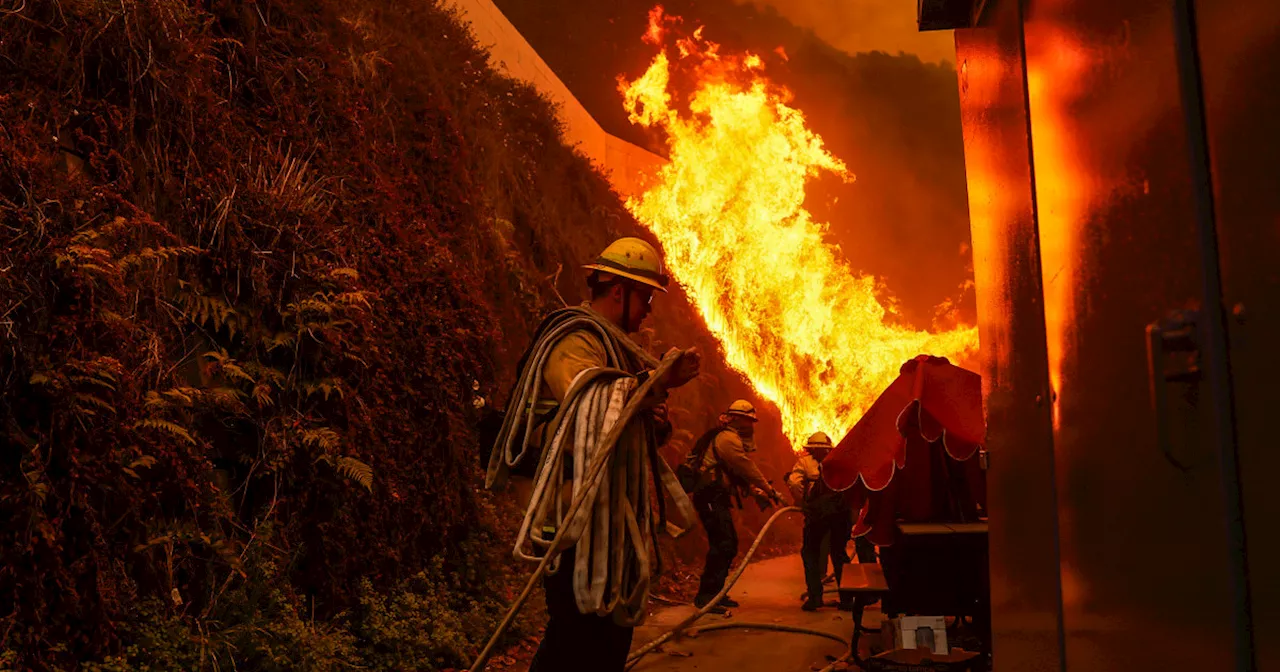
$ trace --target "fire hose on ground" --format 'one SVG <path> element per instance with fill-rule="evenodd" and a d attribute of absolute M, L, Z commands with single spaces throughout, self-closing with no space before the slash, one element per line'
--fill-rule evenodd
<path fill-rule="evenodd" d="M 726 629 L 755 629 L 817 636 L 848 644 L 845 638 L 822 630 L 768 623 L 736 622 L 717 623 L 696 627 L 690 627 L 709 612 L 732 588 L 742 575 L 766 534 L 777 519 L 786 513 L 801 512 L 800 507 L 788 506 L 775 511 L 762 528 L 725 586 L 708 604 L 661 635 L 630 654 L 627 661 L 627 669 L 633 668 L 645 656 L 653 652 L 672 638 L 687 631 L 703 632 Z M 480 672 L 491 655 L 496 643 L 510 626 L 519 611 L 532 592 L 533 587 L 546 571 L 546 565 L 544 561 L 538 567 L 481 654 L 471 668 L 470 672 Z M 851 660 L 850 652 L 838 659 L 819 672 L 832 672 L 837 664 Z M 570 512 L 577 508 L 571 505 Z M 581 504 L 575 500 L 574 504 Z"/>
<path fill-rule="evenodd" d="M 703 607 L 698 610 L 675 626 L 630 654 L 627 661 L 627 669 L 631 669 L 646 655 L 654 651 L 672 638 L 690 629 L 696 621 L 711 611 L 728 593 L 740 578 L 769 529 L 785 513 L 801 512 L 800 507 L 788 506 L 779 509 L 767 520 L 738 566 L 719 593 Z M 775 624 L 743 622 L 727 622 L 702 626 L 693 629 L 699 632 L 726 629 L 754 629 L 812 635 L 834 640 L 844 644 L 849 643 L 838 635 L 821 630 Z M 834 663 L 825 670 L 834 670 Z M 848 654 L 838 662 L 849 658 Z"/>
<path fill-rule="evenodd" d="M 640 409 L 641 401 L 652 387 L 678 360 L 679 356 L 668 356 L 661 361 L 649 378 L 636 389 L 631 401 L 624 406 L 615 423 L 605 435 L 601 444 L 600 457 L 595 460 L 584 480 L 585 484 L 573 497 L 564 519 L 573 520 L 578 511 L 594 491 L 594 487 L 602 478 L 623 430 Z M 802 511 L 799 507 L 789 506 L 777 510 L 762 527 L 744 558 L 719 594 L 705 606 L 673 628 L 630 655 L 627 662 L 628 669 L 634 666 L 643 657 L 686 629 L 713 608 L 728 592 L 741 576 L 768 530 L 782 514 Z M 469 672 L 481 672 L 492 655 L 497 643 L 506 632 L 540 580 L 544 575 L 569 526 L 559 528 L 523 589 L 471 667 Z M 844 639 L 827 632 L 791 626 L 735 622 L 704 626 L 698 630 L 711 630 L 733 628 L 748 628 L 805 634 L 832 639 L 845 643 Z M 835 669 L 833 663 L 826 670 Z M 843 660 L 850 657 L 847 653 Z"/>

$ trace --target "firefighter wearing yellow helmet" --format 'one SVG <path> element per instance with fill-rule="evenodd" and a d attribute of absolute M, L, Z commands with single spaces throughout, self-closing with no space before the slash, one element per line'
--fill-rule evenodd
<path fill-rule="evenodd" d="M 650 305 L 655 291 L 665 293 L 669 281 L 656 249 L 648 243 L 638 238 L 621 238 L 610 245 L 591 263 L 584 266 L 590 273 L 588 283 L 591 289 L 593 306 L 611 319 L 627 333 L 638 331 L 640 324 L 650 312 Z"/>
<path fill-rule="evenodd" d="M 610 245 L 586 266 L 590 300 L 579 306 L 557 310 L 544 319 L 523 359 L 490 460 L 486 484 L 496 490 L 509 478 L 527 509 L 526 516 L 547 520 L 537 529 L 520 534 L 546 542 L 569 522 L 556 518 L 569 508 L 574 492 L 574 457 L 590 449 L 584 434 L 549 432 L 549 422 L 558 417 L 560 427 L 580 428 L 594 425 L 596 434 L 604 436 L 610 399 L 629 395 L 649 374 L 640 349 L 630 338 L 649 314 L 654 292 L 665 292 L 668 281 L 657 249 L 638 238 L 623 238 Z M 603 506 L 583 505 L 595 517 L 558 557 L 558 570 L 544 578 L 549 623 L 531 667 L 531 672 L 587 669 L 623 672 L 635 624 L 643 617 L 645 592 L 622 586 L 610 586 L 602 599 L 591 580 L 603 568 L 607 576 L 621 557 L 623 575 L 635 577 L 653 564 L 638 561 L 632 545 L 602 553 L 590 543 L 590 530 L 604 526 L 615 529 L 616 507 L 606 501 Z M 683 385 L 699 375 L 700 354 L 691 347 L 642 402 L 649 412 L 628 424 L 620 440 L 652 461 L 671 430 L 665 407 L 666 391 Z M 629 502 L 636 516 L 650 521 L 649 500 Z M 677 486 L 672 495 L 682 499 L 691 525 L 694 513 Z M 656 547 L 657 541 L 645 537 L 638 548 Z M 518 538 L 516 552 L 519 557 L 525 547 Z M 655 462 L 647 474 L 660 473 Z M 535 490 L 533 483 L 548 484 Z"/>
<path fill-rule="evenodd" d="M 747 400 L 736 400 L 722 415 L 718 424 L 700 437 L 686 459 L 686 467 L 692 475 L 692 487 L 686 486 L 692 493 L 694 506 L 706 530 L 709 546 L 695 604 L 699 609 L 705 606 L 722 590 L 738 548 L 738 539 L 732 515 L 735 500 L 740 508 L 743 492 L 755 498 L 763 508 L 770 502 L 781 504 L 782 498 L 765 477 L 749 455 L 754 449 L 754 427 L 758 419 L 754 406 Z M 738 606 L 737 602 L 725 595 L 710 611 L 722 614 L 726 609 Z"/>
<path fill-rule="evenodd" d="M 850 561 L 845 550 L 849 539 L 852 525 L 850 513 L 840 494 L 829 489 L 822 479 L 822 463 L 833 448 L 832 440 L 824 432 L 814 432 L 803 445 L 805 452 L 800 455 L 787 478 L 787 484 L 796 502 L 802 506 L 804 517 L 801 557 L 804 568 L 807 592 L 802 610 L 813 611 L 823 606 L 823 576 L 829 555 L 835 582 L 839 582 L 843 565 Z"/>

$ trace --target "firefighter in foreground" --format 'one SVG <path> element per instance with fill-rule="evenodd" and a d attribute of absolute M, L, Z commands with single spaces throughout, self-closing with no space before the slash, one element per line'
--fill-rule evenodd
<path fill-rule="evenodd" d="M 486 485 L 500 489 L 510 475 L 526 511 L 517 540 L 516 557 L 536 561 L 546 553 L 559 553 L 544 581 L 549 620 L 530 671 L 623 670 L 635 627 L 643 619 L 651 577 L 659 572 L 655 537 L 665 521 L 662 493 L 651 498 L 650 478 L 667 491 L 689 525 L 693 510 L 671 471 L 660 458 L 656 448 L 671 430 L 665 416 L 666 391 L 683 385 L 697 376 L 701 359 L 695 349 L 684 352 L 642 402 L 646 410 L 625 427 L 601 480 L 572 520 L 562 520 L 602 445 L 631 394 L 649 375 L 642 349 L 629 339 L 648 315 L 654 292 L 664 292 L 668 282 L 656 249 L 639 238 L 623 238 L 610 245 L 587 267 L 591 300 L 583 305 L 555 311 L 542 322 L 523 360 L 490 461 Z M 568 527 L 558 548 L 549 546 L 561 526 Z M 660 502 L 656 517 L 649 502 Z"/>
<path fill-rule="evenodd" d="M 833 575 L 838 586 L 842 571 L 842 566 L 850 561 L 845 551 L 852 527 L 850 512 L 840 493 L 830 490 L 822 479 L 822 463 L 833 448 L 831 439 L 821 431 L 810 436 L 804 447 L 805 453 L 800 456 L 786 479 L 795 501 L 803 508 L 804 516 L 801 557 L 804 569 L 807 591 L 806 600 L 801 608 L 807 611 L 814 611 L 823 606 L 823 576 L 826 565 L 826 556 L 830 556 Z"/>
<path fill-rule="evenodd" d="M 749 455 L 755 450 L 753 435 L 757 418 L 755 408 L 747 400 L 739 400 L 732 403 L 717 426 L 706 433 L 697 441 L 688 459 L 692 464 L 694 473 L 693 504 L 707 533 L 709 546 L 695 604 L 700 609 L 708 604 L 723 588 L 738 550 L 738 539 L 731 511 L 735 500 L 741 509 L 741 497 L 744 492 L 752 496 L 763 509 L 770 503 L 783 504 L 781 496 L 763 475 Z M 721 613 L 739 604 L 726 595 L 719 603 L 710 609 L 711 613 Z"/>

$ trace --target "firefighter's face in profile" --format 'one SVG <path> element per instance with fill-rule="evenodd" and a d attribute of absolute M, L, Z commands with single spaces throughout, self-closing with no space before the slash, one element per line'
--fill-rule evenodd
<path fill-rule="evenodd" d="M 819 462 L 823 462 L 830 452 L 830 449 L 824 447 L 818 448 L 816 447 L 807 449 L 810 455 Z"/>
<path fill-rule="evenodd" d="M 651 313 L 654 290 L 648 287 L 637 285 L 631 285 L 626 288 L 631 294 L 628 308 L 630 312 L 627 323 L 634 330 L 638 330 L 639 326 Z"/>
<path fill-rule="evenodd" d="M 654 292 L 652 288 L 640 284 L 623 281 L 613 285 L 606 296 L 606 301 L 593 301 L 596 307 L 612 317 L 616 323 L 629 333 L 633 333 L 639 330 L 640 326 L 650 313 Z"/>
<path fill-rule="evenodd" d="M 743 438 L 752 437 L 754 433 L 755 421 L 741 416 L 730 416 L 730 427 Z"/>

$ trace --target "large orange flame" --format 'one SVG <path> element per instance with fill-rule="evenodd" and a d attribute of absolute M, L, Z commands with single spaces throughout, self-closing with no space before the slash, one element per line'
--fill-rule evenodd
<path fill-rule="evenodd" d="M 640 197 L 628 199 L 627 207 L 662 242 L 668 267 L 722 343 L 728 363 L 748 378 L 760 395 L 778 405 L 786 436 L 798 447 L 811 432 L 824 431 L 839 441 L 895 376 L 905 360 L 922 353 L 956 358 L 977 347 L 977 329 L 970 326 L 935 334 L 886 323 L 886 307 L 878 299 L 875 279 L 850 269 L 837 248 L 824 240 L 828 225 L 814 220 L 804 206 L 806 181 L 828 171 L 851 181 L 845 165 L 825 149 L 821 138 L 806 128 L 804 114 L 788 105 L 790 95 L 763 76 L 764 61 L 754 54 L 728 55 L 698 31 L 675 42 L 675 64 L 663 47 L 641 78 L 619 81 L 631 122 L 666 131 L 670 160 Z M 693 90 L 686 112 L 672 105 L 671 75 L 692 76 Z M 674 22 L 659 9 L 651 14 L 647 42 L 666 35 Z"/>

